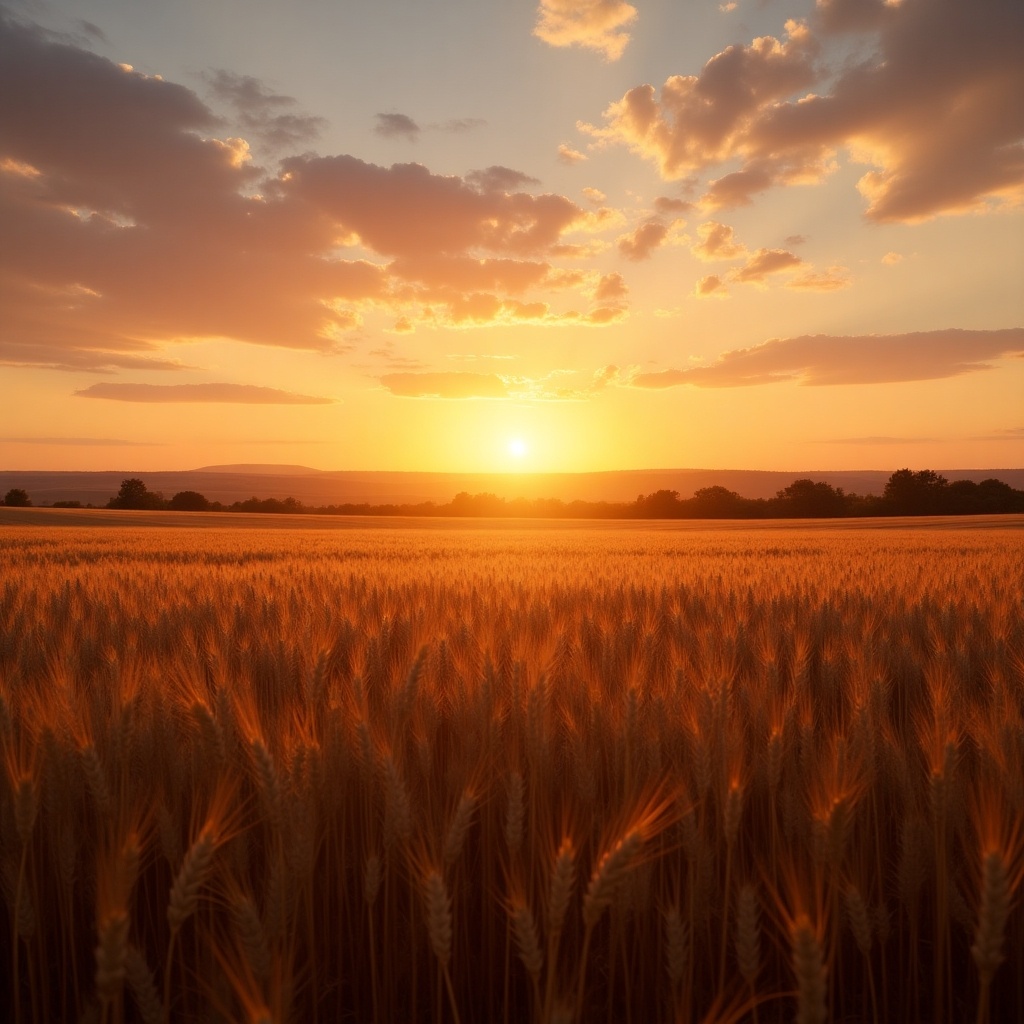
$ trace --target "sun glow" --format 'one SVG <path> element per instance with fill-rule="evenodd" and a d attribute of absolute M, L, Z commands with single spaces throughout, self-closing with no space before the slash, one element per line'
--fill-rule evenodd
<path fill-rule="evenodd" d="M 510 438 L 507 444 L 507 451 L 514 459 L 522 459 L 528 454 L 528 447 L 525 441 L 521 437 Z"/>

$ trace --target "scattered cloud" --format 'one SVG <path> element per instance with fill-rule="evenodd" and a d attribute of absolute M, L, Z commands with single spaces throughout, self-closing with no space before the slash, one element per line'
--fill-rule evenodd
<path fill-rule="evenodd" d="M 640 261 L 649 259 L 655 249 L 659 248 L 665 241 L 669 232 L 669 226 L 657 219 L 651 219 L 640 225 L 630 234 L 621 236 L 617 241 L 619 252 L 627 259 L 633 261 Z"/>
<path fill-rule="evenodd" d="M 587 296 L 592 277 L 580 270 L 552 269 L 549 260 L 588 260 L 605 242 L 589 237 L 615 227 L 616 211 L 579 205 L 563 195 L 530 193 L 539 182 L 520 171 L 496 165 L 460 176 L 435 174 L 419 163 L 378 166 L 351 156 L 285 155 L 272 171 L 253 164 L 245 139 L 216 137 L 225 124 L 192 90 L 154 76 L 150 78 L 0 14 L 0 219 L 5 227 L 0 266 L 5 292 L 0 308 L 0 365 L 98 371 L 182 368 L 167 352 L 175 344 L 214 339 L 334 352 L 368 312 L 391 314 L 400 330 L 428 316 L 436 323 L 488 323 L 474 312 L 489 304 L 499 324 L 534 311 L 544 323 L 601 324 L 612 314 L 552 308 L 545 300 L 520 305 L 525 288 Z M 292 110 L 292 102 L 255 79 L 220 70 L 205 79 L 213 92 L 247 118 L 253 134 L 281 143 L 307 137 L 316 125 Z M 407 131 L 416 123 L 402 113 L 377 119 L 384 131 Z M 432 261 L 436 270 L 428 281 L 422 267 Z"/>
<path fill-rule="evenodd" d="M 625 299 L 629 290 L 620 273 L 612 272 L 601 277 L 592 295 L 596 302 L 613 302 Z"/>
<path fill-rule="evenodd" d="M 802 266 L 804 261 L 788 250 L 761 248 L 751 255 L 747 262 L 730 275 L 732 280 L 747 283 L 762 283 L 768 276 Z"/>
<path fill-rule="evenodd" d="M 637 9 L 622 0 L 540 0 L 533 34 L 550 45 L 557 47 L 577 46 L 598 51 L 610 62 L 620 58 L 631 36 L 625 30 L 637 17 Z"/>
<path fill-rule="evenodd" d="M 713 182 L 703 200 L 711 209 L 745 204 L 769 187 L 819 182 L 835 168 L 837 149 L 869 168 L 858 183 L 869 219 L 879 222 L 909 222 L 1024 202 L 1024 162 L 1020 155 L 1020 96 L 1024 94 L 1024 9 L 1006 0 L 901 0 L 830 0 L 819 4 L 810 22 L 787 21 L 785 38 L 762 37 L 745 46 L 731 46 L 714 56 L 697 75 L 677 75 L 665 80 L 659 94 L 652 85 L 638 85 L 606 109 L 604 126 L 581 124 L 581 129 L 599 140 L 621 143 L 656 163 L 665 179 L 675 179 L 734 161 L 741 165 Z M 830 46 L 838 33 L 859 33 L 857 59 L 851 59 L 848 44 Z"/>
<path fill-rule="evenodd" d="M 700 387 L 737 387 L 787 382 L 816 386 L 889 383 L 941 379 L 992 368 L 991 360 L 1009 356 L 1024 356 L 1024 327 L 999 330 L 979 331 L 953 329 L 892 335 L 840 336 L 822 335 L 775 339 L 751 348 L 729 351 L 709 365 L 634 374 L 629 383 L 636 387 L 663 388 L 689 384 Z"/>
<path fill-rule="evenodd" d="M 890 251 L 883 256 L 881 260 L 882 263 L 887 266 L 893 266 L 903 262 L 904 256 L 900 253 L 894 251 Z"/>
<path fill-rule="evenodd" d="M 606 195 L 598 189 L 591 187 L 586 187 L 581 190 L 584 197 L 594 205 L 599 206 L 606 201 Z"/>
<path fill-rule="evenodd" d="M 804 244 L 808 241 L 807 237 L 801 234 L 788 235 L 784 240 L 784 244 L 791 247 L 799 246 Z"/>
<path fill-rule="evenodd" d="M 295 112 L 296 100 L 292 97 L 271 92 L 265 84 L 255 77 L 237 74 L 223 69 L 214 69 L 203 76 L 214 95 L 220 100 L 229 103 L 236 112 L 238 125 L 250 138 L 254 137 L 269 147 L 277 149 L 309 142 L 317 138 L 327 123 L 323 118 Z"/>
<path fill-rule="evenodd" d="M 585 154 L 567 144 L 563 143 L 558 146 L 557 154 L 558 158 L 561 162 L 570 166 L 587 160 L 589 158 Z"/>
<path fill-rule="evenodd" d="M 386 138 L 403 138 L 409 141 L 416 141 L 422 129 L 411 117 L 400 113 L 376 113 L 375 118 L 376 123 L 374 129 L 375 133 Z"/>
<path fill-rule="evenodd" d="M 694 208 L 694 204 L 686 200 L 674 197 L 659 197 L 654 200 L 654 209 L 659 214 L 679 214 L 690 211 Z"/>
<path fill-rule="evenodd" d="M 379 378 L 381 384 L 394 395 L 402 397 L 459 399 L 482 398 L 505 398 L 509 396 L 504 381 L 498 375 L 458 371 L 444 372 L 398 373 L 385 374 Z"/>
<path fill-rule="evenodd" d="M 710 297 L 721 298 L 727 297 L 728 293 L 721 278 L 716 275 L 708 275 L 698 280 L 695 286 L 695 295 L 699 298 L 706 298 Z"/>
<path fill-rule="evenodd" d="M 697 233 L 700 241 L 692 247 L 691 252 L 701 260 L 708 262 L 732 260 L 747 256 L 747 248 L 735 238 L 734 228 L 715 221 L 708 221 L 698 226 Z"/>
<path fill-rule="evenodd" d="M 137 383 L 98 383 L 73 393 L 78 397 L 142 403 L 229 403 L 242 404 L 317 405 L 334 404 L 335 399 L 300 394 L 269 387 L 228 383 L 157 385 Z"/>

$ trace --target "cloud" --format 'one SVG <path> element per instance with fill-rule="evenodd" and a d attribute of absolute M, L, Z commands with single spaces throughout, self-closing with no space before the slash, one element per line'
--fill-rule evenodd
<path fill-rule="evenodd" d="M 237 114 L 239 127 L 251 137 L 255 137 L 272 148 L 281 148 L 311 141 L 319 136 L 327 122 L 323 118 L 297 113 L 289 109 L 296 105 L 295 99 L 289 96 L 273 93 L 256 77 L 236 74 L 221 68 L 206 73 L 204 77 L 215 96 L 233 106 Z"/>
<path fill-rule="evenodd" d="M 587 160 L 587 155 L 581 152 L 567 144 L 564 143 L 559 145 L 557 151 L 558 159 L 563 163 L 570 166 Z"/>
<path fill-rule="evenodd" d="M 991 360 L 1009 356 L 1024 356 L 1024 327 L 999 330 L 979 331 L 952 329 L 894 335 L 838 336 L 820 335 L 771 340 L 755 347 L 726 352 L 713 364 L 681 370 L 675 369 L 635 374 L 629 382 L 635 387 L 662 388 L 691 384 L 700 387 L 737 387 L 787 382 L 814 385 L 876 384 L 941 379 L 992 368 Z"/>
<path fill-rule="evenodd" d="M 893 266 L 903 262 L 905 257 L 900 253 L 893 251 L 889 251 L 882 257 L 881 262 L 887 266 Z"/>
<path fill-rule="evenodd" d="M 730 276 L 731 280 L 748 283 L 761 283 L 770 275 L 802 266 L 804 261 L 788 250 L 760 248 L 754 253 L 743 266 L 734 271 Z"/>
<path fill-rule="evenodd" d="M 624 299 L 628 294 L 629 289 L 621 275 L 615 271 L 601 277 L 593 294 L 594 299 L 599 302 L 612 302 Z"/>
<path fill-rule="evenodd" d="M 379 378 L 381 384 L 394 395 L 404 397 L 459 399 L 480 398 L 507 398 L 508 394 L 505 383 L 495 374 L 486 374 L 470 372 L 451 371 L 445 372 L 402 373 L 385 374 Z"/>
<path fill-rule="evenodd" d="M 485 169 L 468 172 L 465 176 L 465 181 L 482 192 L 513 192 L 525 188 L 539 185 L 540 181 L 536 178 L 519 171 L 498 165 L 493 165 Z"/>
<path fill-rule="evenodd" d="M 551 270 L 548 259 L 587 259 L 592 252 L 568 236 L 610 230 L 613 211 L 583 208 L 565 196 L 522 191 L 537 182 L 521 172 L 496 166 L 461 177 L 437 174 L 414 162 L 383 167 L 348 156 L 288 155 L 272 171 L 253 164 L 246 139 L 216 137 L 225 123 L 191 90 L 156 77 L 148 77 L 0 14 L 0 219 L 5 237 L 0 256 L 0 360 L 4 365 L 94 370 L 182 368 L 166 349 L 176 344 L 210 338 L 331 352 L 367 311 L 417 319 L 425 306 L 444 323 L 480 289 L 494 290 L 500 317 L 506 301 L 519 299 L 523 279 L 534 289 L 587 293 L 589 277 Z M 207 81 L 251 121 L 254 131 L 281 139 L 303 133 L 297 122 L 274 120 L 291 114 L 290 101 L 253 79 L 220 71 Z M 487 260 L 510 261 L 504 269 L 485 268 L 494 281 L 479 286 L 466 267 Z M 549 322 L 596 323 L 591 315 L 548 309 Z M 423 280 L 422 265 L 434 259 L 438 269 L 429 283 Z"/>
<path fill-rule="evenodd" d="M 695 286 L 695 295 L 699 298 L 705 298 L 709 297 L 722 298 L 726 297 L 728 293 L 721 278 L 716 275 L 708 275 L 698 280 Z"/>
<path fill-rule="evenodd" d="M 820 4 L 810 23 L 787 22 L 787 38 L 762 37 L 745 46 L 730 46 L 712 58 L 697 75 L 677 75 L 666 80 L 658 94 L 652 85 L 637 86 L 606 109 L 604 126 L 580 125 L 596 139 L 621 143 L 658 165 L 664 178 L 674 179 L 734 161 L 741 165 L 713 182 L 703 201 L 712 208 L 740 205 L 772 186 L 818 182 L 836 167 L 835 152 L 844 148 L 851 159 L 869 167 L 858 183 L 869 219 L 879 222 L 911 222 L 1024 201 L 1024 167 L 1020 97 L 1024 94 L 1024 7 L 1009 0 L 901 0 L 837 0 Z M 852 58 L 848 33 L 856 34 Z"/>
<path fill-rule="evenodd" d="M 636 86 L 605 110 L 606 128 L 581 124 L 583 130 L 599 139 L 624 143 L 637 153 L 656 162 L 666 180 L 679 178 L 733 157 L 757 114 L 763 109 L 812 84 L 817 78 L 814 61 L 819 48 L 804 24 L 789 21 L 786 41 L 761 36 L 748 46 L 731 46 L 711 59 L 698 76 L 673 76 L 664 83 L 659 97 L 651 85 Z"/>
<path fill-rule="evenodd" d="M 598 51 L 610 62 L 620 58 L 631 36 L 623 30 L 637 18 L 637 9 L 622 0 L 540 0 L 533 34 L 545 42 L 556 47 L 578 46 Z"/>
<path fill-rule="evenodd" d="M 404 138 L 410 141 L 416 141 L 421 131 L 420 126 L 409 116 L 399 113 L 377 113 L 375 117 L 376 123 L 373 132 L 386 138 Z"/>
<path fill-rule="evenodd" d="M 0 441 L 5 443 L 56 446 L 114 447 L 147 447 L 164 446 L 164 442 L 152 442 L 104 438 L 74 437 L 2 437 Z"/>
<path fill-rule="evenodd" d="M 701 260 L 708 262 L 731 260 L 744 257 L 747 253 L 746 247 L 737 241 L 732 227 L 715 221 L 708 221 L 698 226 L 697 231 L 700 241 L 692 247 L 691 252 Z"/>
<path fill-rule="evenodd" d="M 622 236 L 617 240 L 618 249 L 625 258 L 634 261 L 640 261 L 648 259 L 656 248 L 660 247 L 665 242 L 670 228 L 660 220 L 652 219 L 640 225 L 630 234 Z"/>
<path fill-rule="evenodd" d="M 606 195 L 598 189 L 591 187 L 584 187 L 581 191 L 584 196 L 593 204 L 599 206 L 606 201 Z"/>
<path fill-rule="evenodd" d="M 239 404 L 318 405 L 333 404 L 335 400 L 330 398 L 305 395 L 268 387 L 227 383 L 160 385 L 133 383 L 98 383 L 73 393 L 78 397 L 145 403 L 230 403 Z"/>
<path fill-rule="evenodd" d="M 838 266 L 832 266 L 823 271 L 808 270 L 792 278 L 786 282 L 786 287 L 797 290 L 826 292 L 838 290 L 848 287 L 851 281 L 845 268 Z"/>

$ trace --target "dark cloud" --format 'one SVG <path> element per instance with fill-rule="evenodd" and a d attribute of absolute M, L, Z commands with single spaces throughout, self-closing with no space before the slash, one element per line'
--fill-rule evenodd
<path fill-rule="evenodd" d="M 404 138 L 410 141 L 415 141 L 419 136 L 422 128 L 409 116 L 399 113 L 379 113 L 375 115 L 376 124 L 374 128 L 375 133 L 387 138 Z"/>
<path fill-rule="evenodd" d="M 295 99 L 289 96 L 273 93 L 259 79 L 217 68 L 203 76 L 216 97 L 235 108 L 239 126 L 250 138 L 254 137 L 272 148 L 283 148 L 315 140 L 326 125 L 326 119 L 294 112 Z"/>
<path fill-rule="evenodd" d="M 482 192 L 512 192 L 539 185 L 540 181 L 536 178 L 516 170 L 498 165 L 493 165 L 485 169 L 472 171 L 465 175 L 465 181 Z"/>
<path fill-rule="evenodd" d="M 599 302 L 610 302 L 622 300 L 627 296 L 629 290 L 621 274 L 614 272 L 602 276 L 593 294 L 594 299 Z"/>
<path fill-rule="evenodd" d="M 630 381 L 635 387 L 662 388 L 688 384 L 700 387 L 737 387 L 795 381 L 807 385 L 873 384 L 941 379 L 992 368 L 991 360 L 1024 354 L 1024 327 L 1000 330 L 978 331 L 953 329 L 895 335 L 840 336 L 818 335 L 772 340 L 752 348 L 726 352 L 713 364 L 681 370 L 673 369 L 637 374 Z"/>
<path fill-rule="evenodd" d="M 73 393 L 78 397 L 142 403 L 230 403 L 237 404 L 318 405 L 333 404 L 335 399 L 299 394 L 269 387 L 226 383 L 159 385 L 135 383 L 98 383 Z"/>

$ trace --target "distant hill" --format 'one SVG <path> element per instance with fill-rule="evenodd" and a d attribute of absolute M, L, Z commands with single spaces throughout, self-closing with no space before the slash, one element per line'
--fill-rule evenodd
<path fill-rule="evenodd" d="M 880 494 L 893 470 L 861 471 L 770 471 L 682 469 L 639 470 L 568 474 L 474 474 L 369 471 L 323 471 L 297 466 L 232 465 L 173 472 L 150 472 L 131 470 L 99 472 L 0 471 L 0 496 L 11 488 L 24 488 L 35 505 L 47 505 L 57 501 L 74 500 L 101 506 L 117 493 L 123 478 L 141 477 L 150 491 L 162 492 L 168 498 L 179 491 L 196 490 L 212 500 L 227 504 L 252 497 L 281 499 L 292 496 L 307 506 L 366 502 L 375 504 L 433 502 L 448 503 L 458 492 L 489 492 L 504 498 L 557 498 L 566 501 L 633 501 L 639 495 L 664 489 L 674 490 L 687 499 L 699 488 L 720 485 L 747 498 L 770 497 L 797 479 L 809 477 L 857 494 Z M 948 480 L 998 478 L 1016 489 L 1024 489 L 1024 469 L 938 470 Z"/>
<path fill-rule="evenodd" d="M 193 471 L 199 473 L 229 473 L 250 475 L 254 473 L 281 476 L 311 476 L 320 474 L 324 471 L 304 466 L 287 464 L 228 464 L 202 467 Z"/>

